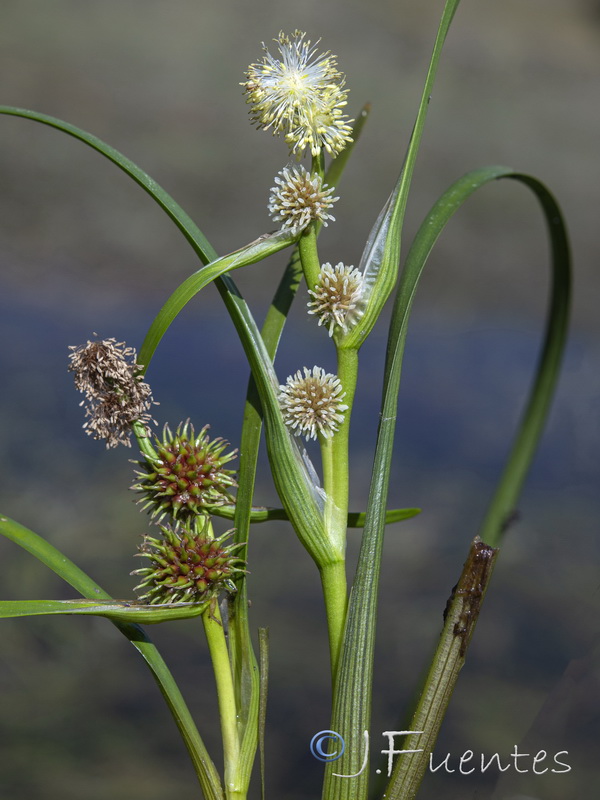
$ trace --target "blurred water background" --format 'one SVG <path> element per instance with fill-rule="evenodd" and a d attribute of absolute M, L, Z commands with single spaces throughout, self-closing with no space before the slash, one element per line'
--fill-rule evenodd
<path fill-rule="evenodd" d="M 600 441 L 598 182 L 600 2 L 592 0 L 505 0 L 501 3 L 463 0 L 450 34 L 430 111 L 407 218 L 407 241 L 436 197 L 458 176 L 477 166 L 499 162 L 533 173 L 549 185 L 562 203 L 572 234 L 576 281 L 572 337 L 552 416 L 520 505 L 520 517 L 507 538 L 475 638 L 436 753 L 509 753 L 568 750 L 569 774 L 517 775 L 437 773 L 427 778 L 422 797 L 559 800 L 593 795 L 600 787 L 599 519 Z M 371 100 L 374 110 L 340 188 L 337 219 L 322 235 L 321 258 L 357 264 L 366 235 L 395 181 L 416 111 L 442 2 L 339 0 L 220 0 L 3 1 L 0 11 L 0 103 L 36 109 L 90 130 L 141 165 L 183 205 L 222 254 L 271 229 L 265 202 L 274 176 L 288 161 L 285 145 L 250 127 L 240 85 L 246 65 L 260 57 L 260 42 L 299 27 L 337 54 L 351 91 L 350 114 Z M 66 369 L 67 345 L 85 342 L 93 332 L 137 346 L 165 297 L 198 265 L 186 241 L 140 189 L 99 155 L 64 135 L 25 120 L 1 117 L 0 130 L 0 509 L 55 543 L 117 597 L 131 597 L 133 554 L 148 525 L 128 493 L 135 452 L 106 451 L 81 433 L 82 410 Z M 547 291 L 547 249 L 541 216 L 528 193 L 509 182 L 488 187 L 460 211 L 435 248 L 416 303 L 403 376 L 391 505 L 423 507 L 422 516 L 389 529 L 383 574 L 372 735 L 374 752 L 386 746 L 380 731 L 398 729 L 439 631 L 443 609 L 489 498 L 522 405 L 538 349 Z M 135 652 L 106 620 L 64 619 L 1 621 L 0 796 L 20 800 L 197 798 L 194 774 L 157 690 Z M 255 528 L 250 564 L 253 625 L 271 628 L 271 676 L 267 738 L 268 796 L 298 800 L 318 794 L 323 766 L 307 750 L 311 736 L 329 725 L 326 637 L 317 576 L 286 525 Z M 215 290 L 210 286 L 172 326 L 150 370 L 160 424 L 187 418 L 237 443 L 247 376 L 241 348 Z M 212 753 L 220 751 L 212 677 L 198 624 L 190 621 L 151 631 L 177 676 Z M 385 331 L 383 319 L 365 346 L 353 430 L 353 508 L 365 507 L 378 411 Z M 24 552 L 2 540 L 2 598 L 70 597 L 73 593 Z M 313 362 L 333 369 L 333 353 L 325 334 L 304 317 L 302 293 L 276 363 L 281 377 Z M 233 276 L 261 320 L 286 259 L 282 255 Z M 256 501 L 276 504 L 274 491 L 263 470 Z M 350 533 L 350 565 L 358 549 L 359 532 Z"/>

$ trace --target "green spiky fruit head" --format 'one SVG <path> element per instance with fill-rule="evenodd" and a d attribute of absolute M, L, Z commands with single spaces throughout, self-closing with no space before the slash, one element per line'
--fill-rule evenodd
<path fill-rule="evenodd" d="M 137 556 L 148 559 L 149 565 L 130 573 L 143 578 L 134 591 L 144 591 L 139 597 L 139 601 L 151 604 L 190 602 L 206 602 L 223 590 L 235 591 L 234 578 L 245 571 L 243 566 L 245 562 L 235 555 L 243 544 L 224 545 L 224 540 L 231 536 L 231 530 L 216 539 L 209 535 L 209 517 L 196 517 L 193 521 L 176 527 L 160 526 L 161 538 L 146 536 Z"/>
<path fill-rule="evenodd" d="M 162 441 L 156 438 L 154 444 L 157 455 L 156 459 L 147 458 L 139 463 L 141 470 L 137 472 L 138 481 L 132 488 L 144 495 L 140 502 L 155 517 L 161 519 L 166 515 L 183 520 L 193 517 L 208 507 L 234 502 L 229 490 L 237 485 L 234 477 L 235 471 L 223 467 L 237 455 L 236 450 L 225 453 L 229 443 L 221 438 L 211 440 L 206 433 L 209 426 L 204 426 L 197 436 L 189 421 L 179 425 L 174 436 L 168 425 L 164 426 Z"/>

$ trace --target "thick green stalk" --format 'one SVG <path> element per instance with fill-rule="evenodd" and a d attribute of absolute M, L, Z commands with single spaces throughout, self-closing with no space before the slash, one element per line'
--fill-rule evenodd
<path fill-rule="evenodd" d="M 320 270 L 321 267 L 317 247 L 317 236 L 314 223 L 311 223 L 308 227 L 302 234 L 298 242 L 298 246 L 303 270 L 306 282 L 307 288 L 312 290 L 317 283 Z"/>
<path fill-rule="evenodd" d="M 339 561 L 330 563 L 320 568 L 320 573 L 322 584 L 327 619 L 330 653 L 332 681 L 335 681 L 340 651 L 342 645 L 347 611 L 347 584 L 345 564 L 345 558 L 341 557 Z"/>
<path fill-rule="evenodd" d="M 321 179 L 324 179 L 325 173 L 325 157 L 322 149 L 317 156 L 313 156 L 311 160 L 311 172 L 319 175 Z"/>
<path fill-rule="evenodd" d="M 245 798 L 247 786 L 238 777 L 240 750 L 237 726 L 237 712 L 233 679 L 226 638 L 218 605 L 216 600 L 201 614 L 214 672 L 216 684 L 224 754 L 224 785 L 227 798 Z"/>
<path fill-rule="evenodd" d="M 153 446 L 151 437 L 148 433 L 147 428 L 144 424 L 138 421 L 135 421 L 132 426 L 132 430 L 135 436 L 142 455 L 152 461 L 158 460 L 158 455 Z"/>
<path fill-rule="evenodd" d="M 344 420 L 330 441 L 331 453 L 331 476 L 324 475 L 324 488 L 327 495 L 325 513 L 326 529 L 332 540 L 343 552 L 345 548 L 349 498 L 349 432 L 358 372 L 358 350 L 337 348 L 338 370 L 337 375 L 345 393 L 343 401 L 348 407 L 344 415 Z"/>
<path fill-rule="evenodd" d="M 338 376 L 345 393 L 343 400 L 348 407 L 344 415 L 344 420 L 332 437 L 319 437 L 323 469 L 323 484 L 326 497 L 324 515 L 325 533 L 340 555 L 340 560 L 320 570 L 327 612 L 331 656 L 332 676 L 335 677 L 340 649 L 343 639 L 347 606 L 347 595 L 345 565 L 346 538 L 348 521 L 349 487 L 349 432 L 351 415 L 356 386 L 358 367 L 358 351 L 354 349 L 346 349 L 338 348 Z"/>

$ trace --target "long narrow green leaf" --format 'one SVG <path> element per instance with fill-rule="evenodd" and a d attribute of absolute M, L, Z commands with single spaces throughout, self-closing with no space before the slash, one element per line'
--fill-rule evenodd
<path fill-rule="evenodd" d="M 436 203 L 419 229 L 407 258 L 393 316 L 388 347 L 388 364 L 396 357 L 401 360 L 410 312 L 418 283 L 429 254 L 445 226 L 456 211 L 478 188 L 498 179 L 510 179 L 521 183 L 531 190 L 541 206 L 549 235 L 552 260 L 551 267 L 551 289 L 544 341 L 534 381 L 521 423 L 497 490 L 479 533 L 485 543 L 494 547 L 498 545 L 506 523 L 513 511 L 544 426 L 558 376 L 567 336 L 571 290 L 571 273 L 568 237 L 562 213 L 555 199 L 545 186 L 533 177 L 499 165 L 472 171 L 454 183 Z M 386 374 L 386 381 L 390 379 L 392 368 Z"/>
<path fill-rule="evenodd" d="M 277 464 L 277 472 L 281 477 L 278 488 L 283 491 L 290 486 L 288 510 L 304 531 L 309 541 L 314 540 L 313 553 L 323 561 L 322 549 L 315 532 L 321 527 L 318 497 L 314 490 L 314 483 L 282 421 L 276 398 L 276 381 L 272 367 L 252 315 L 233 282 L 220 268 L 213 265 L 215 273 L 197 273 L 178 289 L 155 321 L 140 354 L 140 362 L 147 367 L 159 340 L 176 314 L 198 287 L 206 279 L 215 281 L 233 320 L 253 369 L 258 371 L 257 381 L 263 405 L 270 408 L 270 427 L 274 432 L 271 450 Z M 119 152 L 92 135 L 58 119 L 24 109 L 0 106 L 0 113 L 23 117 L 54 127 L 88 144 L 110 160 L 129 175 L 152 196 L 178 226 L 204 263 L 215 261 L 216 254 L 197 227 L 174 200 L 145 173 Z M 261 247 L 260 240 L 255 244 L 260 253 L 254 260 L 264 257 L 268 248 L 280 249 L 291 243 L 292 239 L 286 240 L 284 233 L 268 239 Z M 235 266 L 242 266 L 237 260 Z"/>
<path fill-rule="evenodd" d="M 262 764 L 263 756 L 261 704 L 267 701 L 262 696 L 267 687 L 262 682 L 262 670 L 257 669 L 256 658 L 252 647 L 248 615 L 247 581 L 244 574 L 237 593 L 230 601 L 230 649 L 237 703 L 240 709 L 240 727 L 242 739 L 239 753 L 249 775 L 258 743 Z M 262 407 L 255 381 L 251 376 L 248 387 L 240 443 L 240 459 L 238 475 L 239 487 L 235 505 L 232 509 L 235 528 L 235 542 L 246 544 L 239 557 L 246 559 L 249 539 L 251 522 L 256 521 L 256 512 L 252 507 L 259 447 L 262 427 Z M 269 356 L 273 360 L 288 309 L 301 279 L 301 269 L 297 261 L 297 249 L 295 249 L 282 278 L 261 333 Z M 287 513 L 282 509 L 280 519 L 287 519 Z"/>
<path fill-rule="evenodd" d="M 501 482 L 481 532 L 483 542 L 489 546 L 497 546 L 509 513 L 514 507 L 539 440 L 551 401 L 566 340 L 570 294 L 570 264 L 567 234 L 559 207 L 547 189 L 536 179 L 503 167 L 491 167 L 471 172 L 455 183 L 437 202 L 419 230 L 409 253 L 399 288 L 391 326 L 387 357 L 386 382 L 386 402 L 383 414 L 387 426 L 393 429 L 395 418 L 395 407 L 409 316 L 418 283 L 428 257 L 440 233 L 455 212 L 470 195 L 483 185 L 500 178 L 516 180 L 530 188 L 540 203 L 549 231 L 552 256 L 552 287 L 545 338 L 536 375 L 520 428 L 507 463 Z M 391 438 L 389 433 L 384 441 L 387 445 L 378 462 L 384 475 L 389 474 L 391 455 Z M 392 783 L 388 790 L 388 795 L 404 800 L 403 790 Z M 431 718 L 438 719 L 434 712 Z"/>
<path fill-rule="evenodd" d="M 549 232 L 552 251 L 552 292 L 545 340 L 535 380 L 520 429 L 499 488 L 481 533 L 484 543 L 493 546 L 497 544 L 508 515 L 514 506 L 539 439 L 552 397 L 566 338 L 570 290 L 570 268 L 567 236 L 560 209 L 547 189 L 535 179 L 504 167 L 491 167 L 471 172 L 455 183 L 438 201 L 422 225 L 409 252 L 400 283 L 390 328 L 384 387 L 384 395 L 371 490 L 359 567 L 350 610 L 345 653 L 358 652 L 370 654 L 356 666 L 349 655 L 340 698 L 339 726 L 349 725 L 354 737 L 368 726 L 369 697 L 372 675 L 371 657 L 375 627 L 376 599 L 380 561 L 400 376 L 409 316 L 417 285 L 429 253 L 445 225 L 457 209 L 476 189 L 498 178 L 508 178 L 522 182 L 534 192 L 544 212 Z"/>
<path fill-rule="evenodd" d="M 284 508 L 264 507 L 251 507 L 250 524 L 272 521 L 288 520 L 288 516 Z M 392 509 L 387 511 L 385 520 L 386 525 L 405 520 L 411 519 L 421 513 L 421 508 L 407 508 L 405 509 Z M 236 501 L 236 505 L 216 506 L 211 508 L 212 515 L 231 520 L 235 519 L 235 513 L 238 506 Z M 367 517 L 366 512 L 348 512 L 347 528 L 363 528 Z"/>
<path fill-rule="evenodd" d="M 265 235 L 232 253 L 216 260 L 201 268 L 186 279 L 171 295 L 154 320 L 141 347 L 138 360 L 141 365 L 147 367 L 161 339 L 180 312 L 191 299 L 212 281 L 231 271 L 257 262 L 293 244 L 297 237 L 288 231 L 280 231 L 274 234 Z"/>
<path fill-rule="evenodd" d="M 330 555 L 324 542 L 320 542 L 318 531 L 322 527 L 318 498 L 313 479 L 281 419 L 276 394 L 277 383 L 270 359 L 262 344 L 256 323 L 232 280 L 218 269 L 209 279 L 214 279 L 227 307 L 256 376 L 263 406 L 269 409 L 269 426 L 273 433 L 270 457 L 276 461 L 275 471 L 280 478 L 277 489 L 283 492 L 290 487 L 287 500 L 288 513 L 304 532 L 315 557 L 324 560 Z M 36 112 L 0 105 L 0 113 L 24 117 L 56 128 L 84 142 L 108 158 L 146 190 L 169 215 L 184 234 L 204 263 L 215 260 L 215 253 L 195 224 L 161 187 L 127 158 L 97 138 L 65 122 Z M 206 274 L 199 278 L 196 272 L 196 278 L 187 279 L 192 282 L 179 288 L 155 321 L 140 355 L 140 362 L 147 367 L 159 340 L 174 317 L 172 311 L 185 305 L 185 296 L 196 279 L 202 284 Z M 285 237 L 281 234 L 281 248 L 291 242 L 282 243 Z M 267 242 L 266 248 L 274 244 L 273 240 Z"/>
<path fill-rule="evenodd" d="M 268 643 L 268 629 L 264 628 L 259 628 L 260 677 L 260 695 L 259 718 L 259 743 L 260 763 L 261 785 L 261 800 L 265 800 L 265 784 L 266 780 L 265 765 L 265 738 L 268 689 L 269 660 Z"/>
<path fill-rule="evenodd" d="M 364 275 L 366 295 L 366 306 L 359 325 L 355 326 L 349 333 L 339 338 L 345 348 L 358 348 L 363 344 L 376 322 L 396 283 L 400 259 L 401 239 L 404 218 L 411 184 L 441 54 L 451 23 L 459 4 L 460 0 L 447 0 L 438 30 L 413 130 L 399 178 L 388 200 L 381 211 L 368 239 L 359 267 Z"/>
<path fill-rule="evenodd" d="M 560 209 L 550 192 L 536 178 L 504 168 L 491 168 L 471 173 L 455 183 L 440 199 L 422 225 L 407 259 L 405 292 L 399 294 L 399 306 L 403 311 L 397 316 L 394 335 L 403 346 L 408 316 L 418 281 L 428 256 L 444 226 L 464 200 L 480 186 L 496 178 L 507 178 L 521 182 L 534 193 L 543 211 L 549 234 L 552 258 L 552 284 L 544 342 L 530 395 L 500 481 L 480 530 L 480 536 L 487 550 L 498 546 L 515 506 L 545 423 L 558 376 L 567 335 L 571 288 L 570 257 L 567 233 Z M 385 794 L 396 800 L 408 800 L 415 796 L 421 779 L 426 770 L 428 757 L 435 744 L 445 709 L 456 684 L 464 659 L 464 651 L 446 650 L 452 643 L 452 629 L 447 622 L 421 696 L 411 729 L 426 732 L 420 739 L 419 752 L 411 755 L 397 766 Z M 407 741 L 402 747 L 412 750 L 414 741 Z M 477 599 L 477 613 L 483 600 L 483 595 Z"/>
<path fill-rule="evenodd" d="M 59 550 L 37 534 L 0 513 L 0 534 L 13 542 L 31 554 L 84 596 L 93 600 L 112 600 L 111 596 L 106 592 Z"/>
<path fill-rule="evenodd" d="M 218 773 L 206 749 L 187 706 L 176 683 L 157 649 L 141 627 L 131 623 L 112 620 L 115 625 L 140 653 L 150 669 L 168 706 L 190 755 L 206 800 L 223 800 L 223 794 Z M 58 550 L 37 534 L 14 521 L 0 514 L 0 533 L 33 555 L 84 596 L 93 600 L 113 600 L 110 596 L 84 572 Z"/>
<path fill-rule="evenodd" d="M 532 390 L 501 478 L 479 531 L 482 541 L 493 547 L 498 546 L 512 516 L 546 422 L 560 370 L 568 333 L 571 295 L 571 260 L 567 229 L 560 207 L 554 197 L 540 181 L 528 175 L 517 172 L 504 176 L 523 184 L 533 192 L 543 211 L 550 239 L 552 258 L 552 278 L 551 293 L 547 316 L 545 337 Z"/>
<path fill-rule="evenodd" d="M 278 400 L 278 381 L 260 333 L 242 298 L 231 292 L 224 298 L 238 331 L 257 386 L 266 426 L 267 449 L 275 486 L 290 520 L 306 548 L 318 564 L 336 560 L 337 554 L 325 537 L 323 529 L 322 496 L 311 471 L 311 465 L 305 461 L 295 439 L 288 430 L 284 422 Z"/>
<path fill-rule="evenodd" d="M 350 599 L 346 628 L 334 691 L 332 729 L 342 734 L 346 742 L 346 749 L 340 760 L 326 766 L 323 794 L 324 800 L 363 800 L 367 797 L 369 777 L 368 765 L 363 767 L 363 736 L 370 726 L 371 699 L 378 588 L 395 421 L 401 360 L 394 366 L 387 359 L 386 377 L 366 519 L 358 565 Z M 410 187 L 425 123 L 427 109 L 444 43 L 460 0 L 447 0 L 438 30 L 413 131 L 400 177 L 387 208 L 376 226 L 373 249 L 366 258 L 380 261 L 380 265 L 363 264 L 374 276 L 371 300 L 365 312 L 366 317 L 344 340 L 344 346 L 359 348 L 372 328 L 392 288 L 389 279 L 397 274 L 403 221 Z M 339 775 L 354 775 L 351 779 Z"/>
<path fill-rule="evenodd" d="M 115 600 L 97 601 L 65 600 L 26 600 L 8 601 L 0 601 L 0 618 L 62 614 L 99 616 L 122 622 L 130 622 L 138 624 L 152 624 L 198 616 L 206 609 L 208 603 L 194 603 L 151 605 L 137 604 L 133 601 L 119 601 Z"/>

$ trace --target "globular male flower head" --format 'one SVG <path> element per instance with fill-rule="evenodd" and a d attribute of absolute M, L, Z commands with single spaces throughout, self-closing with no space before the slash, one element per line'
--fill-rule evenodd
<path fill-rule="evenodd" d="M 118 342 L 113 338 L 104 340 L 88 341 L 85 345 L 71 346 L 69 370 L 74 373 L 75 387 L 86 396 L 81 405 L 86 407 L 87 420 L 83 426 L 87 433 L 97 439 L 104 439 L 108 448 L 123 444 L 130 447 L 131 425 L 138 421 L 146 425 L 153 420 L 149 411 L 154 402 L 150 388 L 143 380 L 141 367 L 136 364 L 136 352 L 134 348 L 126 347 L 124 342 Z"/>
<path fill-rule="evenodd" d="M 331 337 L 337 325 L 344 333 L 354 326 L 364 311 L 361 306 L 364 283 L 362 273 L 351 266 L 347 266 L 340 262 L 333 268 L 330 263 L 323 264 L 314 289 L 307 292 L 313 299 L 308 302 L 308 313 L 318 317 L 318 324 L 328 328 Z"/>
<path fill-rule="evenodd" d="M 337 69 L 336 57 L 329 53 L 317 54 L 315 46 L 305 39 L 306 34 L 298 30 L 289 36 L 281 32 L 275 40 L 280 56 L 275 58 L 263 44 L 264 56 L 261 62 L 250 65 L 243 85 L 247 94 L 247 101 L 252 107 L 252 118 L 258 128 L 271 129 L 274 135 L 283 134 L 292 152 L 300 157 L 308 147 L 314 157 L 324 148 L 330 155 L 336 156 L 351 140 L 351 127 L 342 110 L 347 103 L 347 93 L 344 89 L 345 76 Z"/>
<path fill-rule="evenodd" d="M 315 439 L 320 435 L 327 439 L 332 436 L 344 419 L 344 413 L 349 407 L 341 401 L 346 396 L 340 381 L 334 374 L 324 372 L 326 371 L 316 365 L 312 371 L 304 366 L 304 377 L 299 370 L 295 375 L 287 377 L 286 384 L 280 386 L 279 400 L 285 424 L 297 435 Z"/>
<path fill-rule="evenodd" d="M 231 530 L 216 539 L 208 535 L 208 517 L 197 517 L 192 523 L 174 528 L 170 526 L 160 526 L 161 538 L 146 536 L 138 554 L 142 558 L 148 559 L 147 566 L 131 572 L 142 579 L 134 591 L 144 591 L 139 597 L 139 601 L 151 604 L 190 602 L 206 602 L 223 590 L 235 591 L 235 585 L 232 579 L 244 571 L 244 562 L 235 554 L 243 545 L 224 545 L 224 540 L 231 536 Z"/>
<path fill-rule="evenodd" d="M 146 458 L 138 463 L 141 469 L 137 471 L 137 481 L 132 488 L 144 495 L 140 501 L 144 509 L 149 509 L 152 517 L 169 515 L 173 518 L 185 519 L 201 513 L 207 507 L 229 503 L 233 500 L 229 492 L 231 488 L 237 485 L 234 477 L 235 471 L 226 469 L 225 465 L 236 457 L 237 450 L 225 452 L 230 444 L 221 438 L 211 440 L 206 432 L 209 426 L 204 426 L 197 435 L 192 425 L 188 422 L 179 425 L 174 435 L 167 424 L 164 428 L 162 439 L 155 438 L 154 447 L 157 454 L 157 459 Z"/>
<path fill-rule="evenodd" d="M 327 227 L 328 220 L 336 221 L 329 211 L 339 197 L 332 197 L 335 189 L 324 184 L 318 174 L 311 175 L 303 166 L 287 167 L 280 171 L 274 180 L 276 185 L 272 187 L 269 202 L 268 209 L 273 221 L 281 223 L 281 229 L 288 229 L 294 233 L 304 229 L 313 221 L 319 221 Z"/>

